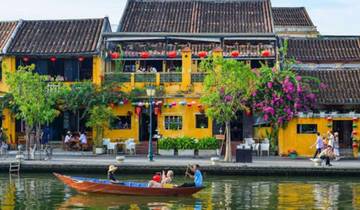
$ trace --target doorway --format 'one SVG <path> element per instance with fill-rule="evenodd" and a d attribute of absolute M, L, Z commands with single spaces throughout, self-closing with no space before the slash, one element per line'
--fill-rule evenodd
<path fill-rule="evenodd" d="M 351 135 L 353 130 L 352 126 L 353 122 L 350 120 L 335 120 L 337 121 L 333 121 L 333 131 L 339 133 L 339 144 L 340 148 L 348 149 L 352 148 L 352 142 Z"/>
<path fill-rule="evenodd" d="M 139 140 L 142 142 L 147 141 L 149 140 L 150 130 L 150 117 L 149 108 L 147 109 L 142 109 L 142 113 L 140 114 L 139 127 Z M 155 133 L 157 129 L 157 116 L 156 116 L 153 111 L 152 116 L 152 135 L 154 136 Z"/>

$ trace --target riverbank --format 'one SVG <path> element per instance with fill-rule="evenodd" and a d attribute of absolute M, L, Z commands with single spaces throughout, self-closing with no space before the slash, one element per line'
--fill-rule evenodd
<path fill-rule="evenodd" d="M 209 158 L 185 158 L 163 157 L 155 157 L 154 162 L 149 162 L 146 157 L 142 156 L 132 157 L 126 157 L 124 162 L 120 163 L 116 161 L 115 156 L 110 156 L 106 155 L 100 156 L 94 156 L 88 155 L 67 155 L 69 156 L 58 155 L 47 161 L 23 161 L 21 164 L 21 172 L 44 172 L 48 173 L 52 172 L 67 173 L 105 173 L 109 164 L 114 164 L 119 166 L 118 174 L 149 174 L 166 169 L 170 169 L 174 170 L 176 174 L 183 174 L 188 164 L 199 164 L 204 173 L 214 175 L 252 175 L 265 176 L 267 175 L 276 176 L 349 176 L 360 175 L 360 161 L 354 160 L 342 160 L 332 162 L 333 166 L 329 167 L 325 166 L 315 166 L 309 159 L 292 159 L 277 157 L 254 157 L 253 163 L 231 163 L 219 162 L 213 165 Z M 10 162 L 15 162 L 14 156 L 0 159 L 0 172 L 8 172 Z"/>

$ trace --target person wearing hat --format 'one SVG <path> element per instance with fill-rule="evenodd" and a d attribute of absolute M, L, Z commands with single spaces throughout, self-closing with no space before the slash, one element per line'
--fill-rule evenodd
<path fill-rule="evenodd" d="M 119 183 L 119 182 L 115 177 L 115 172 L 118 168 L 116 166 L 112 165 L 110 165 L 108 171 L 108 179 L 113 183 Z"/>

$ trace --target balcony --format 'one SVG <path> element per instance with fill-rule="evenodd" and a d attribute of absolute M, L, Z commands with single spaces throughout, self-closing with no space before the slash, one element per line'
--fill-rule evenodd
<path fill-rule="evenodd" d="M 191 73 L 191 82 L 194 83 L 203 83 L 206 75 L 206 73 L 201 72 L 197 72 L 195 73 Z"/>
<path fill-rule="evenodd" d="M 182 73 L 180 72 L 166 72 L 164 73 L 160 73 L 160 82 L 161 84 L 168 83 L 181 83 L 182 81 Z"/>

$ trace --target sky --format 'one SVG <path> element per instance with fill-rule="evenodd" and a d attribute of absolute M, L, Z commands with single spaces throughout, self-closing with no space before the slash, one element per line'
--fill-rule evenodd
<path fill-rule="evenodd" d="M 112 25 L 117 25 L 120 19 L 126 4 L 126 0 L 11 0 L 0 0 L 1 9 L 0 12 L 0 20 L 15 20 L 22 19 L 29 20 L 38 19 L 62 19 L 85 18 L 96 18 L 108 16 Z M 306 7 L 310 16 L 317 27 L 321 34 L 328 35 L 360 35 L 360 0 L 272 0 L 272 6 L 276 7 L 287 6 L 302 6 Z M 113 26 L 113 30 L 117 29 Z"/>

